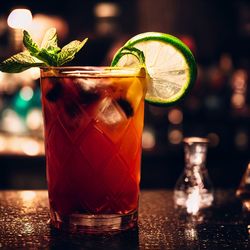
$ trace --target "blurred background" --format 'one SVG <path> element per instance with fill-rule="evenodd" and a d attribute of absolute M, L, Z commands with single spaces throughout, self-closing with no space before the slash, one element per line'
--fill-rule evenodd
<path fill-rule="evenodd" d="M 22 29 L 27 29 L 38 43 L 48 27 L 57 27 L 60 46 L 72 40 L 88 37 L 89 41 L 73 62 L 79 65 L 109 65 L 114 53 L 124 42 L 137 33 L 148 31 L 158 31 L 175 35 L 188 45 L 195 55 L 198 65 L 198 78 L 195 86 L 190 95 L 178 105 L 168 108 L 146 105 L 145 114 L 145 127 L 143 135 L 142 178 L 141 184 L 143 188 L 172 188 L 184 167 L 183 138 L 189 136 L 198 136 L 207 137 L 210 141 L 207 158 L 207 168 L 214 186 L 218 188 L 228 187 L 233 188 L 237 187 L 250 159 L 250 89 L 249 85 L 250 61 L 250 0 L 222 0 L 218 1 L 208 0 L 122 0 L 116 1 L 76 0 L 56 2 L 47 0 L 39 1 L 14 1 L 10 0 L 1 2 L 0 13 L 0 61 L 22 50 Z M 19 74 L 8 74 L 0 72 L 0 189 L 39 189 L 46 188 L 45 165 L 39 82 L 39 69 L 34 68 Z"/>

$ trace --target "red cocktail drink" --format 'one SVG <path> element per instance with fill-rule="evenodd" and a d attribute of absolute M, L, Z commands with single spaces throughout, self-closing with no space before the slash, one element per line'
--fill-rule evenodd
<path fill-rule="evenodd" d="M 145 75 L 143 70 L 131 68 L 112 68 L 63 67 L 59 68 L 42 68 L 41 73 L 41 81 L 42 97 L 45 131 L 45 141 L 47 172 L 51 218 L 53 224 L 59 228 L 64 226 L 73 230 L 97 233 L 123 230 L 136 225 L 139 192 L 141 149 L 141 141 L 144 113 Z"/>

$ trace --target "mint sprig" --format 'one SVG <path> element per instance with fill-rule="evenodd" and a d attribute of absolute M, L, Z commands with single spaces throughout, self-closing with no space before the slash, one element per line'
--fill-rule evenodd
<path fill-rule="evenodd" d="M 70 61 L 74 59 L 76 53 L 84 46 L 87 41 L 87 38 L 82 41 L 75 40 L 66 45 L 61 49 L 56 42 L 58 42 L 56 30 L 55 28 L 50 28 L 46 33 L 44 37 L 40 46 L 34 42 L 29 33 L 25 29 L 23 32 L 23 44 L 27 50 L 24 51 L 12 56 L 1 63 L 0 64 L 0 71 L 10 73 L 18 73 L 28 69 L 32 67 L 53 66 L 61 66 Z"/>

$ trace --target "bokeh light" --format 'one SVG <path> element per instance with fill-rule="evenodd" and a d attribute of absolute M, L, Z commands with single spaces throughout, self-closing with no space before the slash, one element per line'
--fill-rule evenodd
<path fill-rule="evenodd" d="M 35 108 L 31 110 L 30 110 L 27 116 L 26 121 L 27 127 L 32 130 L 36 130 L 42 128 L 43 122 L 42 111 L 39 109 Z"/>
<path fill-rule="evenodd" d="M 168 135 L 168 139 L 171 144 L 179 144 L 181 143 L 183 138 L 183 134 L 181 130 L 177 129 L 173 129 L 169 131 Z"/>
<path fill-rule="evenodd" d="M 119 16 L 120 12 L 120 9 L 118 5 L 114 3 L 104 2 L 102 3 L 98 3 L 94 8 L 94 13 L 96 17 L 103 18 Z"/>
<path fill-rule="evenodd" d="M 183 119 L 183 114 L 181 110 L 176 108 L 175 108 L 171 110 L 170 110 L 168 114 L 168 119 L 170 123 L 177 125 L 181 123 L 182 123 Z"/>
<path fill-rule="evenodd" d="M 20 92 L 20 96 L 23 100 L 28 101 L 32 99 L 33 95 L 33 93 L 34 93 L 32 88 L 28 86 L 25 86 L 21 88 Z"/>
<path fill-rule="evenodd" d="M 145 128 L 143 132 L 142 139 L 142 148 L 145 150 L 152 150 L 155 146 L 156 142 L 155 135 L 152 129 L 148 128 Z"/>
<path fill-rule="evenodd" d="M 26 9 L 14 9 L 9 15 L 7 21 L 9 27 L 16 29 L 28 29 L 30 26 L 32 22 L 32 14 L 30 10 Z"/>

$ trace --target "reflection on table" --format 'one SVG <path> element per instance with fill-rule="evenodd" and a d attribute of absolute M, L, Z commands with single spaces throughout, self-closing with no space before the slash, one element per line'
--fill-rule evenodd
<path fill-rule="evenodd" d="M 97 236 L 84 235 L 84 236 L 70 235 L 66 233 L 56 231 L 50 227 L 48 223 L 49 215 L 47 195 L 47 191 L 0 191 L 0 247 L 13 249 L 22 248 L 31 248 L 35 249 L 39 248 L 54 249 L 161 249 L 249 249 L 250 245 L 249 234 L 249 215 L 242 212 L 241 202 L 235 198 L 234 190 L 220 190 L 215 192 L 215 201 L 213 206 L 209 209 L 205 210 L 194 216 L 191 216 L 174 208 L 173 197 L 173 191 L 167 190 L 142 190 L 140 199 L 139 220 L 138 228 L 117 235 Z"/>

